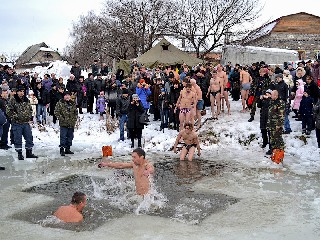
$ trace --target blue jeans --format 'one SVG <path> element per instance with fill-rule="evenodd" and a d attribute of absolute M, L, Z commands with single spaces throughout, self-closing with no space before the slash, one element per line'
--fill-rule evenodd
<path fill-rule="evenodd" d="M 40 123 L 41 123 L 41 120 L 45 121 L 46 123 L 46 105 L 41 104 L 37 104 L 36 113 L 37 122 Z M 42 115 L 42 119 L 41 118 Z"/>
<path fill-rule="evenodd" d="M 125 114 L 123 114 L 120 118 L 120 125 L 119 123 L 120 127 L 119 125 L 120 131 L 120 140 L 123 141 L 124 141 L 124 128 L 125 122 L 126 124 L 128 120 L 128 116 Z"/>
<path fill-rule="evenodd" d="M 31 128 L 29 124 L 30 123 L 24 123 L 20 124 L 16 123 L 14 123 L 13 122 L 12 127 L 14 138 L 14 145 L 16 150 L 21 150 L 22 148 L 22 135 L 24 138 L 26 143 L 25 144 L 25 148 L 28 149 L 32 149 L 33 145 L 34 146 L 33 142 L 33 138 Z"/>
<path fill-rule="evenodd" d="M 170 109 L 160 109 L 161 121 L 163 121 L 161 125 L 162 128 L 167 128 L 168 126 L 169 110 Z"/>
<path fill-rule="evenodd" d="M 74 136 L 74 128 L 60 127 L 60 143 L 59 147 L 70 148 L 71 145 L 72 147 L 72 143 Z"/>
<path fill-rule="evenodd" d="M 291 131 L 290 122 L 289 118 L 288 115 L 289 117 L 289 112 L 285 111 L 285 112 L 284 127 L 285 131 Z"/>

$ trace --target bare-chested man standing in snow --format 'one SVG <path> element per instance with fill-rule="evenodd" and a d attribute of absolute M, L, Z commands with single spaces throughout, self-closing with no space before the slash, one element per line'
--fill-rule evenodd
<path fill-rule="evenodd" d="M 180 121 L 180 131 L 182 130 L 185 123 L 193 122 L 191 118 L 193 117 L 192 114 L 192 109 L 195 108 L 196 100 L 196 96 L 195 92 L 192 91 L 192 86 L 190 83 L 186 83 L 185 86 L 185 87 L 180 93 L 180 95 L 177 101 L 176 107 L 180 109 L 179 119 Z"/>
<path fill-rule="evenodd" d="M 228 91 L 227 86 L 228 82 L 228 78 L 226 74 L 227 73 L 223 71 L 223 68 L 221 64 L 218 64 L 217 67 L 217 78 L 221 81 L 223 82 L 223 96 L 221 96 L 221 103 L 223 107 L 224 105 L 224 100 L 225 100 L 228 110 L 228 114 L 230 114 L 230 104 L 228 98 Z"/>
<path fill-rule="evenodd" d="M 241 111 L 242 113 L 246 112 L 246 101 L 248 98 L 250 87 L 251 81 L 252 83 L 252 78 L 248 72 L 248 68 L 246 67 L 245 67 L 241 70 L 240 75 L 241 93 L 242 101 L 242 105 L 243 109 Z"/>
<path fill-rule="evenodd" d="M 213 119 L 217 119 L 217 115 L 221 114 L 220 113 L 221 108 L 220 101 L 221 96 L 223 93 L 223 83 L 220 78 L 217 78 L 217 73 L 214 69 L 212 73 L 212 77 L 210 80 L 210 85 L 208 89 L 207 97 L 210 97 L 211 107 L 212 117 Z M 217 106 L 217 111 L 216 113 L 214 109 L 215 105 Z"/>

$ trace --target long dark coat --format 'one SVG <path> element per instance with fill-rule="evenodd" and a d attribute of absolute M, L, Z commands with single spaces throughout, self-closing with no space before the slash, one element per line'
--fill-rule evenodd
<path fill-rule="evenodd" d="M 128 117 L 127 128 L 130 129 L 143 129 L 144 127 L 144 125 L 139 122 L 140 115 L 141 116 L 144 112 L 144 108 L 140 100 L 139 99 L 139 103 L 138 107 L 136 104 L 130 104 L 128 108 Z"/>

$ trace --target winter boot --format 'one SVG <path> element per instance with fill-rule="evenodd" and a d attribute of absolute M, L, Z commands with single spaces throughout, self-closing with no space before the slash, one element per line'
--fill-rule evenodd
<path fill-rule="evenodd" d="M 254 119 L 254 117 L 252 115 L 249 120 L 248 121 L 248 122 L 252 122 Z"/>
<path fill-rule="evenodd" d="M 270 148 L 266 153 L 266 155 L 272 155 L 272 150 Z"/>
<path fill-rule="evenodd" d="M 32 153 L 32 149 L 26 149 L 26 158 L 38 158 L 38 156 L 37 156 Z"/>
<path fill-rule="evenodd" d="M 138 147 L 141 148 L 142 147 L 141 144 L 141 138 L 138 138 Z"/>
<path fill-rule="evenodd" d="M 82 108 L 79 108 L 79 114 L 83 114 Z"/>
<path fill-rule="evenodd" d="M 67 147 L 65 150 L 65 154 L 74 154 L 74 152 L 70 151 L 70 147 Z"/>
<path fill-rule="evenodd" d="M 61 156 L 65 156 L 65 154 L 64 147 L 60 147 L 60 154 Z"/>
<path fill-rule="evenodd" d="M 276 163 L 278 164 L 282 162 L 283 162 L 284 156 L 284 150 L 280 149 L 275 149 L 272 151 L 273 153 L 271 157 L 271 160 Z"/>
<path fill-rule="evenodd" d="M 22 150 L 17 150 L 18 154 L 18 160 L 24 160 L 24 156 L 22 154 Z"/>

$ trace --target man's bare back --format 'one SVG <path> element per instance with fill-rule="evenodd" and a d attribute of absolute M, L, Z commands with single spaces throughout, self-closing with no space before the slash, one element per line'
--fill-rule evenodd
<path fill-rule="evenodd" d="M 83 215 L 79 212 L 76 209 L 73 205 L 69 205 L 67 206 L 63 206 L 59 207 L 59 209 L 53 214 L 62 221 L 67 223 L 76 222 L 82 222 L 83 220 Z"/>

